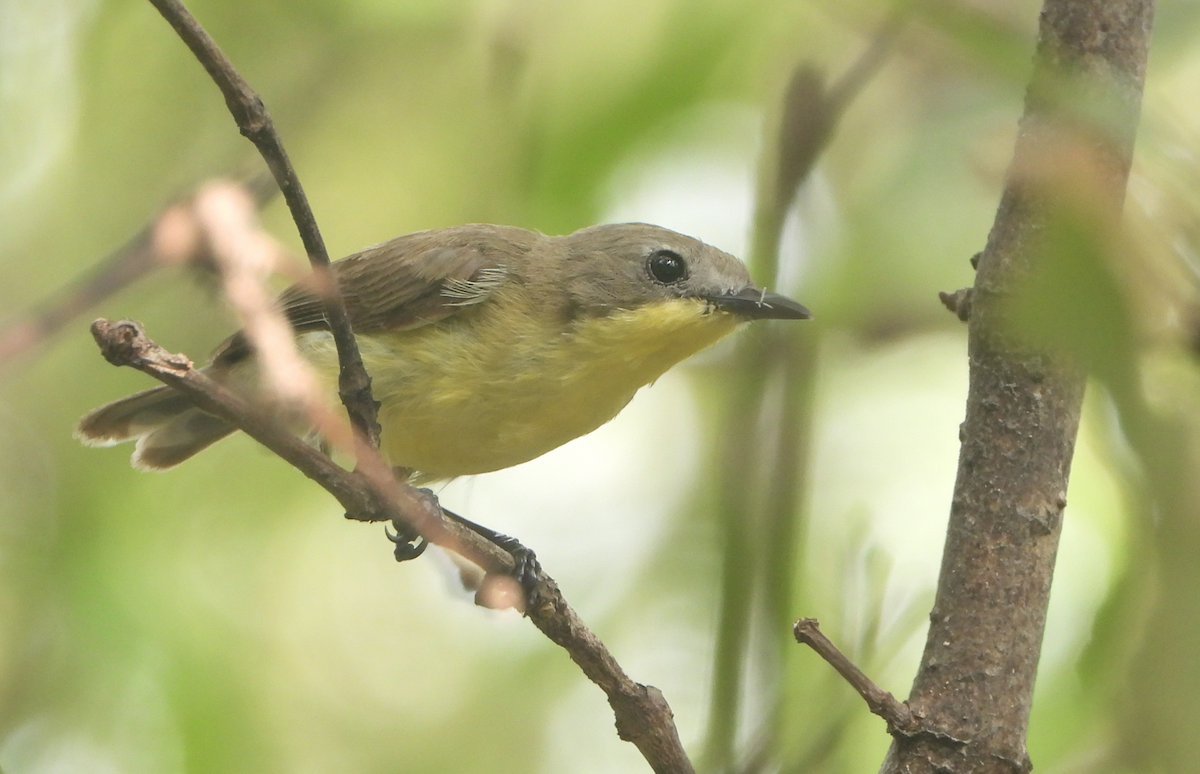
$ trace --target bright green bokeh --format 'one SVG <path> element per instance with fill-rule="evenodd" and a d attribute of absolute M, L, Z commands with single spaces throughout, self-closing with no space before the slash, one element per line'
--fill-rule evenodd
<path fill-rule="evenodd" d="M 6 375 L 0 394 L 0 765 L 10 774 L 65 770 L 143 773 L 645 771 L 636 749 L 616 739 L 603 695 L 525 621 L 459 600 L 434 559 L 396 566 L 379 528 L 348 523 L 320 489 L 242 437 L 162 476 L 131 471 L 125 449 L 82 449 L 71 438 L 72 423 L 88 408 L 148 384 L 148 378 L 104 364 L 85 330 L 92 316 L 139 318 L 162 345 L 199 359 L 233 327 L 213 291 L 168 269 L 109 299 Z M 624 0 L 586 3 L 196 0 L 190 7 L 266 100 L 310 197 L 331 252 L 337 256 L 407 231 L 471 221 L 506 222 L 560 234 L 616 214 L 735 241 L 747 231 L 761 130 L 791 66 L 803 58 L 837 75 L 851 63 L 885 9 L 873 3 Z M 985 244 L 1019 114 L 1037 7 L 1026 1 L 914 21 L 892 59 L 854 103 L 799 204 L 799 228 L 785 240 L 784 273 L 822 326 L 811 500 L 794 616 L 816 616 L 883 686 L 903 697 L 919 659 L 953 481 L 966 384 L 965 329 L 939 306 L 935 293 L 971 284 L 970 256 Z M 164 201 L 207 176 L 257 168 L 213 85 L 149 4 L 135 0 L 0 0 L 0 305 L 5 317 L 49 294 L 136 232 Z M 731 348 L 726 345 L 669 375 L 598 433 L 518 469 L 451 484 L 442 494 L 450 506 L 527 542 L 634 678 L 664 689 L 689 749 L 699 751 L 705 731 L 720 554 L 700 472 L 715 434 L 713 396 Z M 1113 722 L 1111 686 L 1127 642 L 1105 618 L 1129 592 L 1131 565 L 1130 463 L 1103 393 L 1093 391 L 1085 413 L 1030 740 L 1035 765 L 1050 771 L 1104 752 Z M 788 651 L 781 683 L 785 701 L 784 771 L 873 771 L 889 741 L 878 722 L 809 651 Z M 1142 138 L 1195 138 L 1199 19 L 1192 4 L 1177 0 L 1162 4 L 1164 61 L 1153 60 Z M 1092 275 L 1076 304 L 1036 319 L 1098 362 L 1143 335 L 1102 306 L 1128 294 L 1134 312 L 1166 270 Z M 1160 192 L 1170 231 L 1188 236 L 1199 178 L 1153 144 L 1137 174 Z M 299 240 L 278 201 L 263 214 L 268 228 L 295 251 Z M 1089 265 L 1067 263 L 1054 281 L 1077 290 Z"/>

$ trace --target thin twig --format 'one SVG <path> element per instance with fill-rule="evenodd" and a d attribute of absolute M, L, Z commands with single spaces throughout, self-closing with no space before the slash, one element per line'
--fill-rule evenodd
<path fill-rule="evenodd" d="M 110 322 L 102 319 L 94 322 L 91 330 L 106 359 L 114 365 L 133 367 L 176 389 L 203 410 L 230 421 L 332 494 L 354 519 L 365 521 L 407 521 L 431 542 L 449 549 L 485 569 L 493 577 L 504 577 L 514 569 L 511 555 L 458 522 L 446 518 L 429 498 L 395 480 L 390 468 L 378 453 L 360 441 L 359 467 L 354 472 L 346 471 L 265 414 L 196 369 L 186 356 L 171 354 L 147 337 L 139 324 L 129 321 Z M 636 745 L 656 773 L 689 774 L 694 771 L 680 742 L 669 706 L 656 688 L 632 681 L 599 639 L 584 624 L 562 596 L 555 581 L 539 569 L 535 601 L 525 613 L 550 640 L 563 647 L 588 677 L 607 694 L 621 738 Z"/>
<path fill-rule="evenodd" d="M 430 510 L 420 497 L 406 495 L 389 500 L 372 491 L 359 477 L 335 464 L 331 459 L 290 432 L 269 415 L 193 367 L 188 357 L 169 353 L 146 336 L 140 324 L 130 321 L 112 322 L 100 318 L 92 324 L 92 332 L 106 360 L 114 365 L 132 367 L 155 378 L 186 396 L 198 407 L 233 424 L 330 492 L 355 519 L 364 521 L 417 520 Z M 462 534 L 462 545 L 451 548 L 485 569 L 502 572 L 511 569 L 512 563 L 506 552 L 477 536 L 472 537 L 452 524 L 444 529 L 451 534 Z M 446 540 L 429 524 L 423 524 L 430 540 L 436 542 Z M 433 517 L 441 524 L 441 515 Z"/>
<path fill-rule="evenodd" d="M 42 344 L 55 335 L 69 322 L 112 295 L 129 286 L 154 269 L 177 262 L 175 252 L 164 249 L 159 237 L 161 229 L 173 219 L 180 209 L 190 208 L 194 194 L 164 207 L 139 233 L 101 260 L 80 277 L 34 307 L 8 320 L 0 328 L 0 370 L 8 367 L 21 357 L 40 351 Z M 279 190 L 269 176 L 262 173 L 241 184 L 253 199 L 257 207 L 262 208 Z"/>
<path fill-rule="evenodd" d="M 513 568 L 510 554 L 458 523 L 444 517 L 428 498 L 392 478 L 391 470 L 378 453 L 360 442 L 359 467 L 354 473 L 342 468 L 272 419 L 193 367 L 186 356 L 170 354 L 144 334 L 139 324 L 124 320 L 115 324 L 101 319 L 92 324 L 92 333 L 104 356 L 113 365 L 132 367 L 171 386 L 206 411 L 234 424 L 328 491 L 354 520 L 380 522 L 399 520 L 412 524 L 425 539 L 454 552 L 485 569 L 492 578 L 505 578 Z M 632 681 L 601 642 L 569 606 L 553 579 L 540 570 L 533 605 L 525 613 L 549 639 L 563 647 L 590 680 L 604 690 L 616 718 L 619 737 L 635 744 L 655 772 L 689 774 L 693 770 L 679 741 L 671 710 L 658 689 Z"/>
<path fill-rule="evenodd" d="M 336 291 L 336 283 L 329 268 L 330 260 L 309 202 L 261 97 L 254 91 L 208 34 L 179 0 L 150 0 L 194 54 L 224 95 L 227 106 L 242 134 L 255 144 L 275 178 L 291 212 L 314 272 L 318 275 L 318 286 L 335 290 L 323 295 L 324 313 L 337 349 L 340 367 L 339 392 L 353 426 L 367 438 L 372 447 L 378 447 L 380 430 L 377 419 L 378 406 L 371 394 L 371 381 L 362 361 L 343 299 Z"/>
<path fill-rule="evenodd" d="M 191 223 L 202 235 L 224 284 L 225 295 L 241 322 L 241 332 L 253 347 L 262 385 L 273 400 L 301 408 L 319 430 L 326 429 L 312 417 L 319 405 L 323 413 L 327 405 L 324 392 L 315 371 L 300 355 L 293 330 L 268 284 L 270 277 L 289 266 L 284 249 L 262 226 L 254 209 L 237 188 L 214 181 L 196 194 Z"/>
<path fill-rule="evenodd" d="M 631 680 L 597 636 L 588 629 L 566 602 L 552 580 L 539 575 L 542 589 L 538 597 L 538 604 L 531 606 L 528 614 L 533 623 L 551 640 L 565 649 L 587 677 L 604 691 L 614 712 L 619 738 L 635 745 L 657 774 L 692 774 L 694 769 L 680 741 L 671 709 L 659 689 Z"/>
<path fill-rule="evenodd" d="M 723 520 L 723 556 L 721 600 L 708 734 L 705 744 L 706 763 L 713 769 L 727 769 L 732 766 L 750 625 L 756 591 L 761 594 L 778 653 L 783 648 L 781 624 L 790 617 L 790 591 L 795 564 L 798 512 L 807 483 L 809 428 L 816 377 L 820 330 L 748 331 L 732 371 L 737 377 L 730 389 L 719 463 L 721 470 L 716 501 Z M 819 70 L 805 61 L 796 66 L 786 87 L 775 142 L 775 157 L 761 169 L 749 264 L 767 285 L 777 284 L 780 246 L 785 219 L 799 189 L 810 176 L 846 110 L 885 59 L 907 14 L 899 2 L 876 30 L 868 47 L 833 86 L 827 87 Z M 745 429 L 756 427 L 770 380 L 764 376 L 773 368 L 782 375 L 786 418 L 774 449 L 767 455 L 761 455 Z M 774 478 L 759 509 L 746 495 L 745 484 L 764 465 Z M 779 732 L 778 697 L 766 697 L 774 706 L 766 712 L 764 746 L 774 746 Z M 757 522 L 746 514 L 756 509 Z"/>
<path fill-rule="evenodd" d="M 808 645 L 827 662 L 857 691 L 867 704 L 871 712 L 887 721 L 890 734 L 908 734 L 915 730 L 916 722 L 909 708 L 890 693 L 879 687 L 859 668 L 820 630 L 818 621 L 814 617 L 796 620 L 793 629 L 797 642 Z"/>
<path fill-rule="evenodd" d="M 760 192 L 773 194 L 756 212 L 755 244 L 752 263 L 767 279 L 777 276 L 778 250 L 784 219 L 801 186 L 810 176 L 819 158 L 829 143 L 838 124 L 853 102 L 886 61 L 910 13 L 906 4 L 898 1 L 879 25 L 867 47 L 837 81 L 827 84 L 820 70 L 810 63 L 802 62 L 796 66 L 785 90 L 778 133 L 775 163 L 765 174 L 773 178 L 773 185 L 760 187 Z"/>

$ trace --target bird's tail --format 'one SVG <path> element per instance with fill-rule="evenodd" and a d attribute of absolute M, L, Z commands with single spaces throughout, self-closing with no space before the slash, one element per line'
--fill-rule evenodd
<path fill-rule="evenodd" d="M 233 425 L 198 408 L 187 399 L 169 387 L 161 386 L 131 395 L 98 408 L 83 417 L 76 427 L 75 436 L 85 444 L 96 446 L 108 446 L 136 439 L 136 444 L 131 461 L 134 467 L 146 470 L 164 470 L 175 466 L 235 431 Z"/>

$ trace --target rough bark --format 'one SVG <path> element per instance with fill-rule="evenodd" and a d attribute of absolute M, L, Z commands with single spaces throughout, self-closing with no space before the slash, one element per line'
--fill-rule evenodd
<path fill-rule="evenodd" d="M 971 772 L 975 774 L 1030 771 L 1025 739 L 1085 380 L 1084 372 L 1068 354 L 1014 319 L 1024 309 L 1019 298 L 1046 297 L 1034 287 L 1060 257 L 1065 218 L 1075 227 L 1102 229 L 1119 220 L 1136 132 L 1153 9 L 1151 0 L 1047 0 L 1043 8 L 1033 74 L 1006 186 L 971 294 L 969 333 L 970 384 L 958 470 L 939 584 L 925 652 L 909 701 L 918 729 L 896 735 L 882 772 Z"/>

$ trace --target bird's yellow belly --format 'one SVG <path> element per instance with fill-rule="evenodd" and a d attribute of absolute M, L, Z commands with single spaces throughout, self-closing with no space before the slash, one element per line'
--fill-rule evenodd
<path fill-rule="evenodd" d="M 736 327 L 739 320 L 725 313 L 706 311 L 702 302 L 680 299 L 574 323 L 570 330 L 491 303 L 474 318 L 447 320 L 413 330 L 358 337 L 364 360 L 373 379 L 374 394 L 381 404 L 382 447 L 392 464 L 420 471 L 419 479 L 427 481 L 492 471 L 525 462 L 599 427 L 617 414 L 640 387 L 651 382 L 677 362 L 718 340 Z M 336 373 L 336 356 L 327 334 L 305 334 L 301 341 L 304 352 L 325 374 Z"/>
<path fill-rule="evenodd" d="M 416 469 L 430 479 L 486 472 L 512 466 L 534 458 L 574 438 L 590 432 L 616 415 L 641 385 L 621 381 L 588 385 L 585 380 L 571 379 L 559 384 L 537 376 L 502 383 L 494 382 L 484 391 L 450 388 L 440 392 L 385 401 L 382 408 L 383 444 L 392 463 Z"/>

